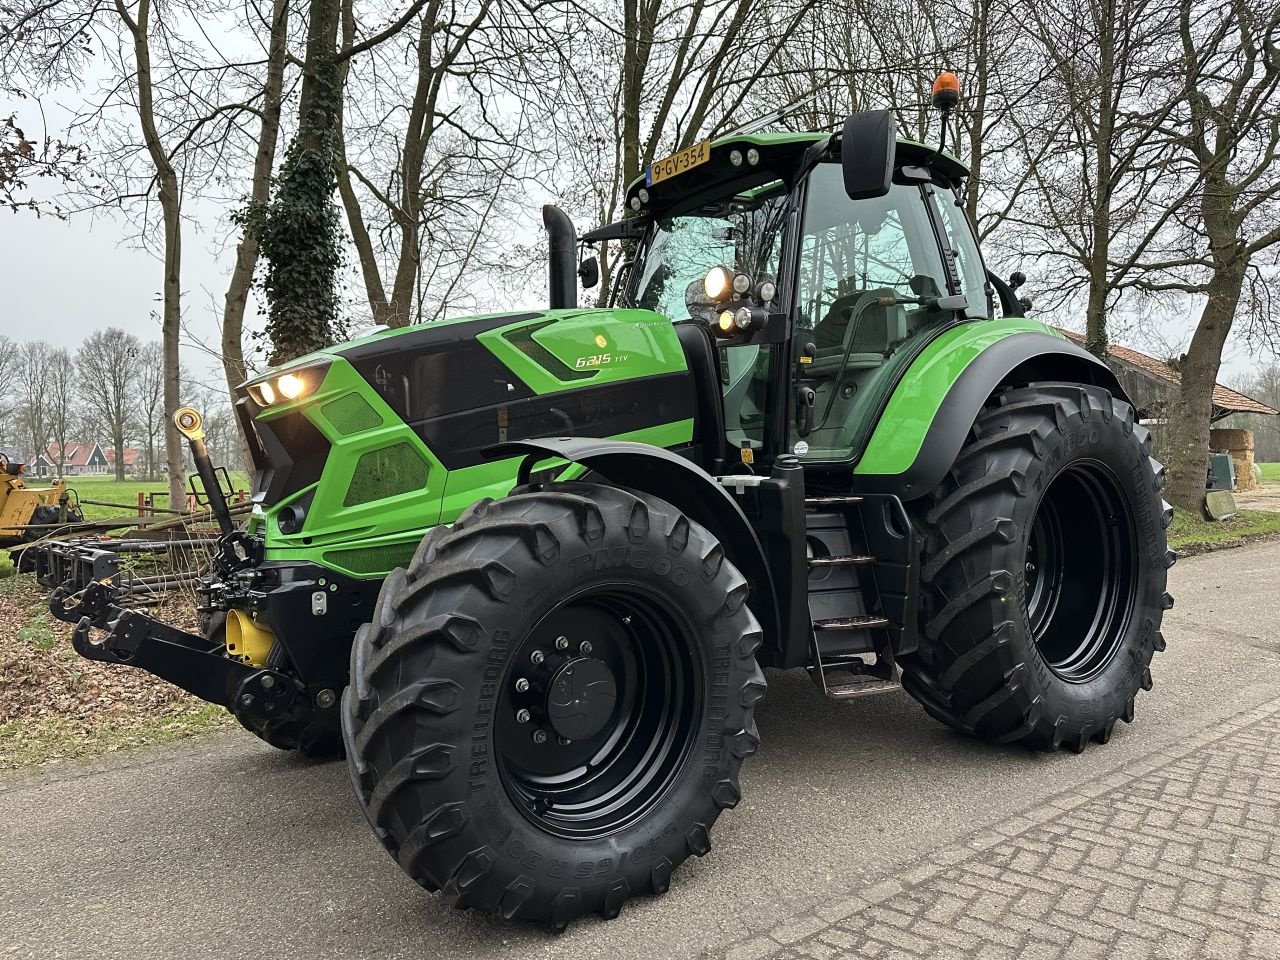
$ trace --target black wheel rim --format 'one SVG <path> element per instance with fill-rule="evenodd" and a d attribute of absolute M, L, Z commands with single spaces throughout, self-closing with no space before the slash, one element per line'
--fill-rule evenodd
<path fill-rule="evenodd" d="M 1127 629 L 1136 592 L 1138 573 L 1136 533 L 1118 481 L 1108 468 L 1093 462 L 1076 462 L 1055 476 L 1038 505 L 1027 542 L 1024 602 L 1031 631 L 1041 657 L 1053 672 L 1069 682 L 1086 683 L 1103 671 L 1121 645 Z"/>
<path fill-rule="evenodd" d="M 607 836 L 636 821 L 663 799 L 685 763 L 701 717 L 703 698 L 702 672 L 692 628 L 671 606 L 635 584 L 592 588 L 563 602 L 541 619 L 514 648 L 496 700 L 496 766 L 509 795 L 524 814 L 544 831 L 566 838 L 589 839 Z M 584 689 L 573 686 L 579 676 L 591 681 Z M 612 679 L 611 699 L 606 674 Z"/>

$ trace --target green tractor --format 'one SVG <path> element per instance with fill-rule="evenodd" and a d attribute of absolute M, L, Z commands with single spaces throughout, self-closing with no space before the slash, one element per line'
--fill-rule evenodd
<path fill-rule="evenodd" d="M 820 691 L 836 699 L 904 689 L 936 719 L 978 739 L 1079 752 L 1130 719 L 1162 640 L 1170 517 L 1147 433 L 1108 367 L 1025 313 L 1013 287 L 987 271 L 958 195 L 967 168 L 943 151 L 897 139 L 889 113 L 854 114 L 839 133 L 744 133 L 698 144 L 651 166 L 627 191 L 628 219 L 586 233 L 581 242 L 622 241 L 633 256 L 611 307 L 577 308 L 575 273 L 595 274 L 565 214 L 549 207 L 551 306 L 380 332 L 297 360 L 243 386 L 237 409 L 256 462 L 253 519 L 237 530 L 221 509 L 224 536 L 201 605 L 209 627 L 200 637 L 112 605 L 105 587 L 51 599 L 84 657 L 142 668 L 226 708 L 269 744 L 313 756 L 345 755 L 356 798 L 378 840 L 415 881 L 458 905 L 560 928 L 584 913 L 613 917 L 632 894 L 662 893 L 685 858 L 708 853 L 712 824 L 740 801 L 739 769 L 760 743 L 752 711 L 767 689 L 762 667 L 807 670 Z M 216 508 L 216 486 L 193 410 L 177 415 Z"/>

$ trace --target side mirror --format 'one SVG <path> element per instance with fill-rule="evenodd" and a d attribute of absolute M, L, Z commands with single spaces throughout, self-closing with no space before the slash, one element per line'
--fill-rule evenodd
<path fill-rule="evenodd" d="M 861 112 L 850 116 L 845 121 L 841 137 L 841 163 L 846 194 L 853 200 L 870 199 L 884 196 L 890 191 L 896 152 L 896 135 L 892 113 L 887 110 Z"/>
<path fill-rule="evenodd" d="M 600 275 L 598 259 L 594 256 L 582 260 L 577 269 L 577 274 L 584 289 L 592 289 L 599 283 Z"/>

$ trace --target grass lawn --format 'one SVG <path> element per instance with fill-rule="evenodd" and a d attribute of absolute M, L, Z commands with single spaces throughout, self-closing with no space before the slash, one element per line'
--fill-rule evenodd
<path fill-rule="evenodd" d="M 1280 532 L 1280 512 L 1242 510 L 1229 520 L 1218 522 L 1206 521 L 1182 510 L 1175 508 L 1174 518 L 1168 532 L 1169 545 L 1174 549 L 1190 554 L 1201 552 L 1230 542 L 1243 540 Z"/>
<path fill-rule="evenodd" d="M 83 499 L 103 501 L 130 505 L 130 509 L 123 509 L 87 504 L 83 508 L 86 519 L 112 519 L 136 513 L 138 492 L 167 494 L 167 482 L 130 479 L 120 482 L 109 476 L 68 477 L 69 486 Z M 247 495 L 250 485 L 247 475 L 242 472 L 231 472 L 231 477 L 234 488 L 245 490 Z M 47 487 L 49 481 L 24 477 L 31 488 Z M 156 505 L 162 508 L 167 506 L 167 496 L 156 500 Z"/>
<path fill-rule="evenodd" d="M 1273 463 L 1261 463 L 1257 464 L 1261 471 L 1261 477 L 1263 482 L 1280 482 L 1280 461 Z"/>

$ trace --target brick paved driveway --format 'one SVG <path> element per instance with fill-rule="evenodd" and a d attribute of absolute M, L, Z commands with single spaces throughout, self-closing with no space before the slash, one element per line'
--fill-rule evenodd
<path fill-rule="evenodd" d="M 1029 960 L 1165 957 L 1280 958 L 1280 708 L 1279 700 L 1234 718 L 1211 734 L 1176 750 L 1164 751 L 1088 786 L 1052 797 L 993 831 L 977 833 L 815 910 L 795 917 L 726 951 L 728 960 L 863 958 L 1025 958 Z"/>

